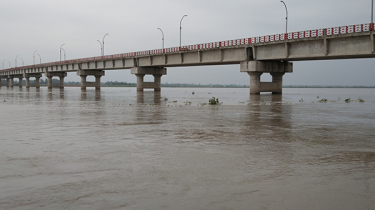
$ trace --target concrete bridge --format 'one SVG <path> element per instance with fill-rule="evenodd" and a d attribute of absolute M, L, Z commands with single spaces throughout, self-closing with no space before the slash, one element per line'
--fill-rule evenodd
<path fill-rule="evenodd" d="M 19 78 L 19 84 L 22 88 L 22 79 L 26 78 L 26 89 L 33 86 L 40 87 L 39 79 L 44 73 L 48 80 L 48 88 L 56 87 L 64 88 L 64 78 L 68 72 L 76 72 L 81 78 L 81 89 L 84 90 L 88 87 L 94 87 L 100 91 L 100 78 L 105 75 L 104 70 L 131 69 L 131 73 L 137 76 L 137 90 L 152 89 L 160 92 L 162 75 L 166 75 L 168 67 L 212 65 L 240 64 L 240 71 L 250 74 L 250 94 L 257 94 L 263 92 L 282 93 L 282 79 L 284 74 L 293 72 L 293 61 L 339 59 L 364 58 L 375 58 L 374 47 L 374 37 L 373 32 L 374 24 L 359 24 L 354 25 L 311 30 L 231 40 L 168 48 L 143 51 L 62 61 L 33 65 L 1 70 L 0 79 L 7 79 L 7 86 L 14 86 L 13 78 Z M 272 75 L 272 82 L 261 82 L 260 77 L 264 72 Z M 143 82 L 144 75 L 154 75 L 154 82 Z M 52 77 L 60 77 L 60 84 L 52 86 Z M 95 82 L 86 82 L 86 76 L 95 76 Z M 36 78 L 36 84 L 30 84 L 29 77 Z"/>

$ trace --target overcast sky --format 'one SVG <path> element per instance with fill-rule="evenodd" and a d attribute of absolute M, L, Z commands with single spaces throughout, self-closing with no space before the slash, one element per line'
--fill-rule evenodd
<path fill-rule="evenodd" d="M 25 65 L 33 65 L 33 54 L 37 49 L 35 62 L 39 63 L 39 53 L 43 63 L 48 62 L 59 61 L 59 50 L 62 43 L 66 53 L 66 59 L 73 59 L 96 56 L 100 56 L 100 43 L 96 40 L 102 40 L 105 34 L 110 33 L 105 38 L 105 55 L 162 48 L 161 32 L 156 28 L 160 28 L 164 31 L 165 39 L 165 47 L 179 46 L 179 26 L 182 15 L 189 15 L 182 20 L 182 45 L 186 45 L 281 33 L 285 32 L 285 6 L 278 0 L 134 0 L 1 0 L 0 13 L 0 61 L 6 60 L 3 67 L 15 66 L 15 57 L 19 55 L 17 60 L 18 66 L 22 65 L 22 58 Z M 288 24 L 288 31 L 295 31 L 347 25 L 371 22 L 371 0 L 284 0 L 288 8 L 289 17 Z M 294 62 L 294 73 L 284 75 L 284 85 L 375 85 L 375 59 L 357 59 L 349 60 L 314 61 Z M 169 68 L 167 75 L 162 77 L 162 83 L 238 84 L 243 85 L 249 85 L 249 76 L 245 73 L 240 73 L 240 65 Z M 115 71 L 106 71 L 106 76 L 102 77 L 102 81 L 116 81 L 136 82 L 136 77 L 130 74 L 130 70 L 119 70 Z M 65 81 L 80 81 L 80 78 L 73 73 L 69 73 Z M 265 74 L 261 79 L 268 82 L 271 77 Z M 150 80 L 151 76 L 145 79 Z"/>

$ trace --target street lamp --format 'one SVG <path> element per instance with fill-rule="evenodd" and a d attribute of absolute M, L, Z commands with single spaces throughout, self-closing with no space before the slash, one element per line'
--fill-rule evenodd
<path fill-rule="evenodd" d="M 162 35 L 162 47 L 164 50 L 164 34 L 161 28 L 156 28 L 159 29 L 161 31 Z"/>
<path fill-rule="evenodd" d="M 66 60 L 66 53 L 64 49 L 62 48 L 60 49 L 64 51 L 64 60 Z"/>
<path fill-rule="evenodd" d="M 24 66 L 24 61 L 21 57 L 20 59 L 22 60 L 22 66 Z"/>
<path fill-rule="evenodd" d="M 4 63 L 6 59 L 5 58 L 2 62 L 2 69 L 4 69 Z"/>
<path fill-rule="evenodd" d="M 372 0 L 371 9 L 371 25 L 370 29 L 373 30 L 374 29 L 373 26 L 373 8 L 374 0 Z"/>
<path fill-rule="evenodd" d="M 96 40 L 100 43 L 101 47 L 101 56 L 103 56 L 103 50 L 102 43 L 98 40 Z"/>
<path fill-rule="evenodd" d="M 41 63 L 41 56 L 38 54 L 37 54 L 40 58 L 40 65 Z"/>
<path fill-rule="evenodd" d="M 9 63 L 9 67 L 11 68 L 11 64 L 10 61 L 6 61 Z"/>
<path fill-rule="evenodd" d="M 66 45 L 64 44 L 63 43 L 60 47 L 60 63 L 61 61 L 61 54 L 62 46 Z M 65 50 L 64 51 L 65 53 Z"/>
<path fill-rule="evenodd" d="M 188 15 L 185 15 L 181 18 L 180 23 L 180 48 L 181 46 L 181 31 L 182 29 L 181 24 L 184 17 Z"/>
<path fill-rule="evenodd" d="M 35 65 L 35 53 L 38 51 L 36 50 L 33 54 L 33 65 Z"/>
<path fill-rule="evenodd" d="M 17 67 L 17 57 L 19 57 L 19 55 L 17 55 L 15 59 L 15 67 Z"/>
<path fill-rule="evenodd" d="M 108 35 L 110 35 L 108 33 L 104 35 L 102 43 L 102 56 L 104 56 L 104 38 Z"/>
<path fill-rule="evenodd" d="M 284 4 L 286 11 L 286 33 L 287 33 L 288 19 L 288 12 L 287 7 L 284 1 L 280 1 Z"/>

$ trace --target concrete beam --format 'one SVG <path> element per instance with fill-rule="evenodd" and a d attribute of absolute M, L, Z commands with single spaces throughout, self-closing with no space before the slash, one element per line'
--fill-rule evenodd
<path fill-rule="evenodd" d="M 166 68 L 152 67 L 135 67 L 131 68 L 131 74 L 142 74 L 146 75 L 147 74 L 152 75 L 157 74 L 161 75 L 165 75 L 167 74 L 167 70 Z"/>
<path fill-rule="evenodd" d="M 42 74 L 40 73 L 25 73 L 24 72 L 23 77 L 27 78 L 28 77 L 40 77 L 38 78 L 42 77 Z"/>
<path fill-rule="evenodd" d="M 104 76 L 105 74 L 106 73 L 102 70 L 78 70 L 77 73 L 78 76 L 85 76 L 83 75 L 90 76 L 88 75 L 93 76 Z"/>
<path fill-rule="evenodd" d="M 240 63 L 240 72 L 265 72 L 269 73 L 276 72 L 286 72 L 290 73 L 293 72 L 293 63 L 289 62 L 269 61 L 244 61 Z"/>
<path fill-rule="evenodd" d="M 55 76 L 62 77 L 66 77 L 67 75 L 67 73 L 65 72 L 46 72 L 45 75 L 47 77 L 51 77 Z"/>

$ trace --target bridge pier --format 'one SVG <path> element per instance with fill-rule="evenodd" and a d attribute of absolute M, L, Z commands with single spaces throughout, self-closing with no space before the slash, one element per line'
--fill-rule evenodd
<path fill-rule="evenodd" d="M 9 87 L 13 87 L 14 85 L 14 79 L 13 81 L 14 77 L 15 76 L 10 76 L 12 75 L 8 76 L 7 81 L 7 86 Z"/>
<path fill-rule="evenodd" d="M 81 90 L 86 90 L 87 87 L 95 87 L 95 90 L 100 90 L 101 86 L 101 77 L 105 75 L 105 72 L 102 70 L 79 70 L 78 72 L 77 70 L 77 75 L 81 77 Z M 86 76 L 95 76 L 95 82 L 87 82 L 86 78 L 88 77 Z"/>
<path fill-rule="evenodd" d="M 40 88 L 40 83 L 39 81 L 42 76 L 40 73 L 24 73 L 23 77 L 24 75 L 26 82 L 26 88 L 27 88 L 33 87 Z M 35 84 L 30 84 L 30 77 L 35 77 Z"/>
<path fill-rule="evenodd" d="M 240 63 L 240 72 L 247 72 L 250 76 L 250 94 L 259 94 L 262 92 L 271 92 L 274 94 L 282 94 L 282 78 L 285 73 L 293 72 L 293 64 L 290 62 L 266 61 L 245 61 Z M 272 76 L 272 82 L 260 82 L 260 76 L 264 73 L 270 73 Z"/>
<path fill-rule="evenodd" d="M 168 73 L 167 72 L 166 68 L 156 67 L 135 67 L 131 69 L 131 73 L 136 75 L 137 79 L 137 91 L 142 91 L 145 89 L 154 89 L 154 91 L 160 91 L 161 89 L 161 79 L 162 75 L 166 75 Z M 144 80 L 143 80 L 145 75 L 153 75 L 154 77 L 154 82 L 144 82 Z"/>
<path fill-rule="evenodd" d="M 48 89 L 52 89 L 53 87 L 57 87 L 61 89 L 65 88 L 64 87 L 64 77 L 68 76 L 67 75 L 67 73 L 63 72 L 46 72 L 45 75 L 47 77 L 48 81 Z M 58 76 L 60 79 L 60 83 L 58 84 L 52 84 L 52 79 L 54 76 Z"/>
<path fill-rule="evenodd" d="M 21 89 L 23 85 L 22 83 L 23 81 L 23 76 L 18 76 L 19 80 L 19 83 L 18 85 Z"/>
<path fill-rule="evenodd" d="M 3 84 L 3 79 L 5 78 L 1 77 L 0 78 L 0 87 L 5 86 L 7 86 L 7 84 Z"/>

